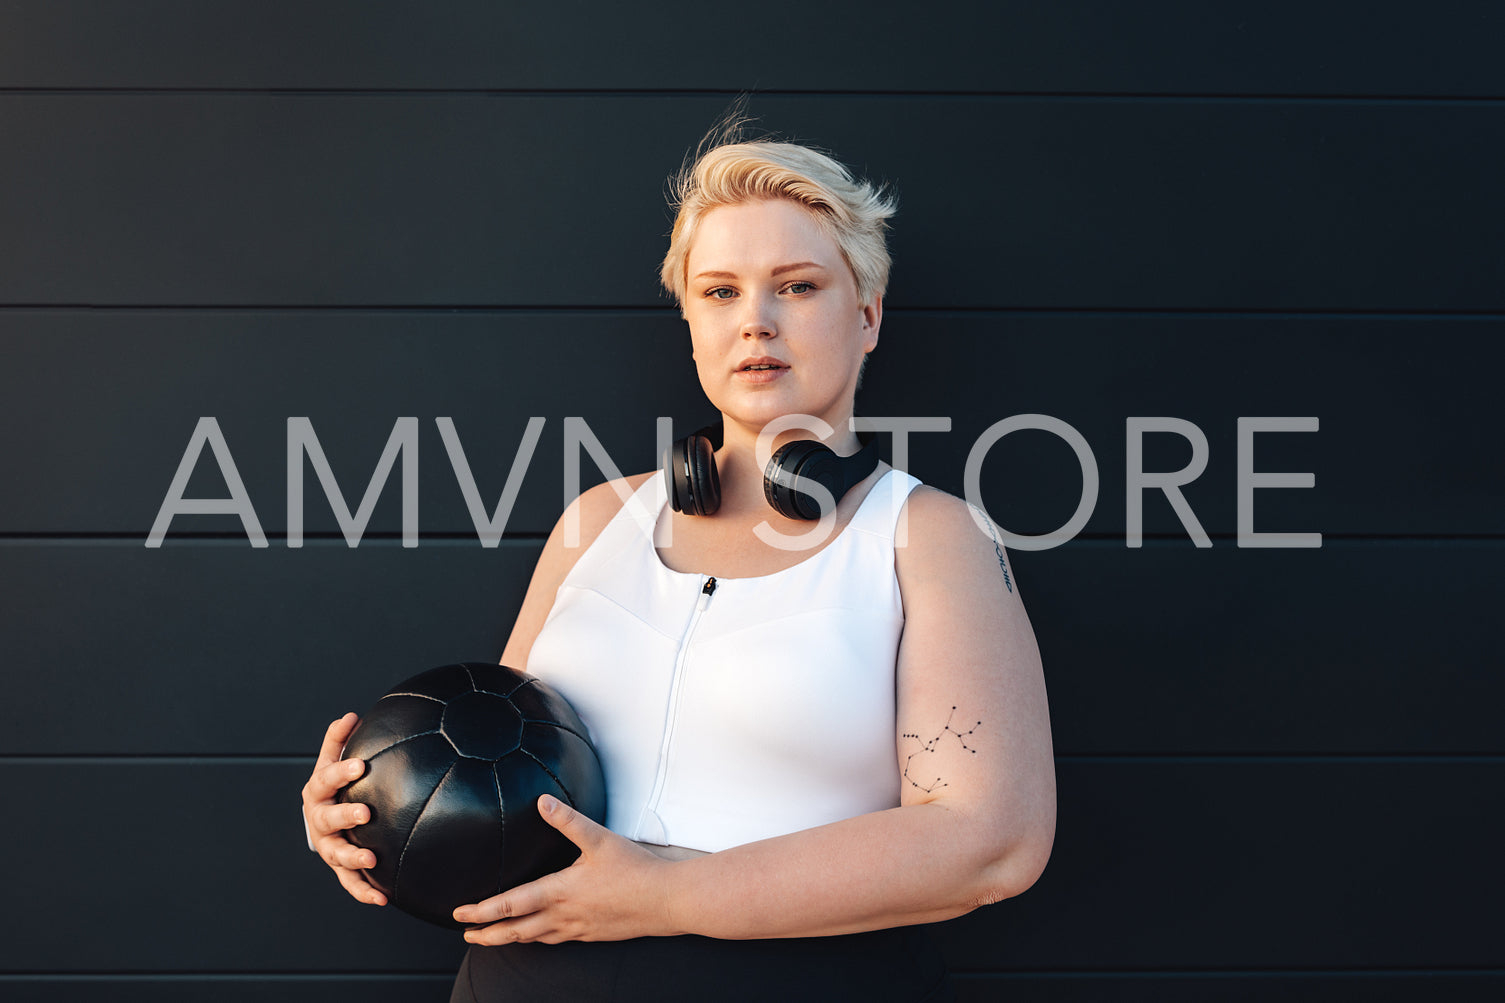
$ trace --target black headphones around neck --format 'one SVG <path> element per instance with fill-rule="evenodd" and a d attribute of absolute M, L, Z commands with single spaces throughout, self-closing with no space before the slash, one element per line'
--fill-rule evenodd
<path fill-rule="evenodd" d="M 776 449 L 764 470 L 764 495 L 773 509 L 791 519 L 816 520 L 823 515 L 818 497 L 797 487 L 800 478 L 823 486 L 837 502 L 875 469 L 879 460 L 878 440 L 872 432 L 859 433 L 860 450 L 851 456 L 841 457 L 819 440 L 796 440 Z M 669 502 L 674 511 L 692 515 L 715 514 L 721 502 L 719 478 L 713 454 L 722 437 L 722 424 L 718 422 L 673 443 L 665 459 L 664 472 Z"/>

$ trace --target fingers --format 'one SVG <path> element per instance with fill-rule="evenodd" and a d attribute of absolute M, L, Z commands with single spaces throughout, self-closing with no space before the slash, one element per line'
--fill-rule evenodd
<path fill-rule="evenodd" d="M 464 938 L 467 943 L 489 946 L 497 946 L 512 943 L 526 943 L 536 941 L 555 943 L 571 938 L 549 924 L 526 920 L 507 921 L 465 931 Z"/>
<path fill-rule="evenodd" d="M 351 896 L 361 902 L 378 906 L 387 904 L 386 896 L 367 881 L 359 870 L 376 866 L 375 854 L 352 843 L 340 833 L 370 820 L 370 808 L 363 804 L 336 804 L 333 800 L 339 791 L 364 773 L 366 764 L 360 759 L 340 760 L 344 748 L 360 719 L 355 713 L 348 713 L 328 726 L 312 774 L 303 789 L 304 812 L 313 845 L 321 857 L 335 872 L 340 883 Z"/>
<path fill-rule="evenodd" d="M 328 836 L 316 842 L 316 849 L 327 864 L 336 869 L 362 870 L 376 867 L 376 858 L 374 853 L 368 849 L 356 846 L 340 836 Z"/>
<path fill-rule="evenodd" d="M 466 932 L 466 940 L 480 944 L 496 944 L 535 939 L 552 926 L 537 921 L 521 923 L 517 920 L 535 916 L 552 904 L 559 889 L 557 873 L 519 886 L 475 904 L 458 907 L 453 914 L 456 921 L 468 924 L 494 924 L 482 930 Z M 606 830 L 582 814 L 550 795 L 542 795 L 537 802 L 539 812 L 546 821 L 560 831 L 584 852 L 600 844 Z"/>
<path fill-rule="evenodd" d="M 370 820 L 370 809 L 364 804 L 340 804 L 336 805 L 318 805 L 305 810 L 313 846 L 326 863 L 335 868 L 366 869 L 377 865 L 374 853 L 353 843 L 343 835 L 343 831 L 365 823 Z"/>
<path fill-rule="evenodd" d="M 316 804 L 307 810 L 310 829 L 316 839 L 356 827 L 370 821 L 370 810 L 367 805 L 358 803 L 338 804 Z"/>
<path fill-rule="evenodd" d="M 359 717 L 352 712 L 329 724 L 327 729 L 309 782 L 304 786 L 305 803 L 316 803 L 332 799 L 336 791 L 361 775 L 365 765 L 358 760 L 339 760 L 345 745 L 359 721 Z"/>
<path fill-rule="evenodd" d="M 319 754 L 318 764 L 332 763 L 338 760 L 345 745 L 354 729 L 359 722 L 359 717 L 353 712 L 349 712 L 328 726 Z"/>
<path fill-rule="evenodd" d="M 385 905 L 387 901 L 386 897 L 378 890 L 369 884 L 358 872 L 337 867 L 335 871 L 341 884 L 351 896 L 364 903 L 379 906 Z"/>
<path fill-rule="evenodd" d="M 513 943 L 524 943 L 537 941 L 547 943 L 558 943 L 564 940 L 577 939 L 583 931 L 580 925 L 551 911 L 536 911 L 517 917 L 467 929 L 462 937 L 468 943 L 491 946 Z"/>
<path fill-rule="evenodd" d="M 485 924 L 529 915 L 539 911 L 549 904 L 550 898 L 543 878 L 517 887 L 506 892 L 474 904 L 460 906 L 454 910 L 453 916 L 457 922 L 472 924 Z"/>
<path fill-rule="evenodd" d="M 542 795 L 538 801 L 538 809 L 545 821 L 562 833 L 583 852 L 595 849 L 607 836 L 608 830 L 580 812 L 549 795 Z"/>
<path fill-rule="evenodd" d="M 304 790 L 305 804 L 317 804 L 331 802 L 338 791 L 363 775 L 366 767 L 364 761 L 357 759 L 352 759 L 317 765 Z"/>
<path fill-rule="evenodd" d="M 328 828 L 326 823 L 311 822 L 309 826 L 313 846 L 331 865 L 359 868 L 375 867 L 375 858 L 371 850 L 360 847 L 345 836 L 340 828 Z M 364 810 L 365 806 L 339 806 L 331 811 L 347 814 L 346 809 L 353 807 Z"/>

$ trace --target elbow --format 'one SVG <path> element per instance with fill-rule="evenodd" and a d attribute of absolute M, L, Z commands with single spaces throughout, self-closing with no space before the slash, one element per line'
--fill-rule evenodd
<path fill-rule="evenodd" d="M 987 872 L 975 900 L 976 906 L 991 905 L 1019 895 L 1031 888 L 1042 874 L 1049 857 L 1050 847 L 1048 843 L 1043 850 L 1014 854 Z"/>
<path fill-rule="evenodd" d="M 980 871 L 972 900 L 972 908 L 994 904 L 1019 895 L 1033 886 L 1043 873 L 1050 857 L 1054 838 L 1054 825 L 1052 824 L 1018 836 L 1006 846 L 1000 847 Z"/>
<path fill-rule="evenodd" d="M 948 806 L 958 811 L 965 835 L 959 844 L 965 877 L 959 886 L 952 886 L 956 894 L 951 900 L 955 917 L 1023 894 L 1040 879 L 1051 856 L 1056 832 L 1056 804 L 1053 777 L 1049 777 L 1037 796 L 1005 799 L 990 810 L 968 810 L 968 806 L 957 804 Z"/>

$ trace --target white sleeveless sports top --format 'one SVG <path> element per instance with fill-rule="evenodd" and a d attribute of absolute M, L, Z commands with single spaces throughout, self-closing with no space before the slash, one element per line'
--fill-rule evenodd
<path fill-rule="evenodd" d="M 558 590 L 552 610 L 531 649 L 527 670 L 557 689 L 580 714 L 602 759 L 608 794 L 607 828 L 641 842 L 713 851 L 899 805 L 895 724 L 895 664 L 904 617 L 894 565 L 894 531 L 900 508 L 919 480 L 891 470 L 873 487 L 846 528 L 822 550 L 794 567 L 756 578 L 717 578 L 669 570 L 653 546 L 653 528 L 667 502 L 662 474 L 647 479 L 580 558 Z"/>

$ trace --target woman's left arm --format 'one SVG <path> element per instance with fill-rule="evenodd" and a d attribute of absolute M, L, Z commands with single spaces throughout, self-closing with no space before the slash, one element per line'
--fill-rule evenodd
<path fill-rule="evenodd" d="M 1055 831 L 1055 783 L 1047 704 L 1038 649 L 1011 566 L 993 528 L 984 533 L 963 501 L 935 490 L 919 487 L 906 505 L 907 543 L 895 552 L 905 616 L 897 668 L 897 759 L 901 806 L 683 861 L 668 862 L 561 805 L 544 814 L 583 850 L 573 866 L 456 912 L 460 922 L 491 924 L 465 933 L 471 942 L 594 940 L 686 933 L 733 939 L 841 934 L 952 918 L 1027 890 L 1045 867 Z"/>

